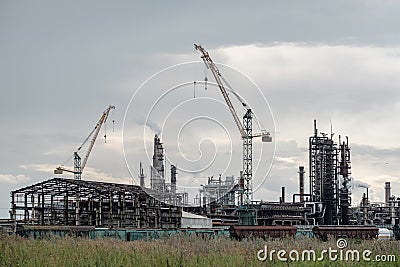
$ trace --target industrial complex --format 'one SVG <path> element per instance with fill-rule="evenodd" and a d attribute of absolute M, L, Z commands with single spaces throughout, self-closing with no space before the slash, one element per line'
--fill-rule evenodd
<path fill-rule="evenodd" d="M 10 193 L 10 218 L 1 220 L 0 225 L 11 233 L 17 233 L 27 236 L 41 235 L 45 233 L 64 233 L 71 231 L 90 237 L 97 230 L 105 234 L 117 231 L 127 240 L 132 240 L 158 233 L 171 233 L 171 231 L 190 231 L 212 235 L 227 234 L 237 238 L 249 236 L 272 237 L 305 233 L 310 236 L 343 235 L 350 237 L 372 238 L 377 236 L 378 228 L 388 228 L 399 240 L 400 196 L 396 197 L 391 191 L 390 181 L 385 182 L 385 203 L 374 203 L 370 201 L 367 188 L 360 203 L 353 203 L 351 191 L 351 151 L 348 137 L 339 137 L 335 141 L 333 134 L 325 134 L 318 131 L 316 119 L 314 123 L 314 130 L 310 129 L 308 166 L 300 166 L 292 171 L 298 174 L 298 192 L 294 194 L 291 199 L 285 199 L 285 187 L 282 187 L 282 195 L 278 201 L 262 201 L 254 199 L 252 186 L 253 174 L 253 138 L 260 138 L 264 142 L 273 142 L 270 132 L 264 130 L 259 133 L 253 133 L 252 125 L 253 113 L 245 102 L 240 103 L 248 110 L 240 119 L 227 92 L 227 85 L 224 78 L 206 50 L 199 45 L 195 45 L 208 69 L 211 71 L 238 129 L 243 142 L 243 166 L 237 179 L 233 176 L 219 177 L 210 176 L 205 184 L 201 186 L 195 200 L 189 199 L 188 192 L 180 192 L 177 183 L 179 176 L 176 165 L 166 169 L 164 145 L 159 134 L 154 134 L 152 164 L 147 175 L 141 162 L 139 170 L 139 185 L 98 182 L 85 180 L 82 174 L 101 127 L 107 119 L 109 113 L 114 107 L 110 106 L 104 111 L 95 127 L 79 148 L 73 153 L 74 163 L 73 171 L 62 166 L 56 168 L 55 175 L 70 172 L 74 174 L 74 179 L 54 178 L 22 188 L 16 189 Z M 89 148 L 82 161 L 79 151 L 89 141 Z M 146 231 L 146 235 L 137 234 Z"/>

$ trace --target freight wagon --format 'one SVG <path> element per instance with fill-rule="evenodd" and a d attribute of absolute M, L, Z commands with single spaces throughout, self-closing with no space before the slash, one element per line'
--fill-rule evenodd
<path fill-rule="evenodd" d="M 296 235 L 297 229 L 295 226 L 232 226 L 229 228 L 230 236 L 233 238 L 240 240 L 247 238 L 260 238 L 265 239 L 270 238 L 293 237 Z"/>

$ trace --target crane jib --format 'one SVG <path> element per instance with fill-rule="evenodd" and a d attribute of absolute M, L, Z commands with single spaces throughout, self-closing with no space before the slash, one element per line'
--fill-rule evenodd
<path fill-rule="evenodd" d="M 62 174 L 63 172 L 64 171 L 74 173 L 75 177 L 75 179 L 81 179 L 81 175 L 85 167 L 90 154 L 98 135 L 102 125 L 105 123 L 111 110 L 116 108 L 115 107 L 115 106 L 110 105 L 103 113 L 99 120 L 94 128 L 86 138 L 82 144 L 74 153 L 74 171 L 67 169 L 62 166 L 57 167 L 54 171 L 54 174 Z M 82 148 L 91 137 L 91 141 L 88 149 L 83 160 L 81 164 L 81 159 L 77 152 L 81 150 Z"/>
<path fill-rule="evenodd" d="M 228 94 L 222 80 L 228 85 L 227 88 L 230 88 L 229 83 L 225 80 L 212 60 L 209 55 L 207 51 L 199 45 L 194 44 L 196 50 L 201 51 L 202 55 L 201 57 L 203 60 L 207 68 L 211 70 L 214 77 L 219 87 L 225 101 L 228 106 L 236 124 L 240 132 L 243 143 L 243 171 L 241 179 L 245 180 L 244 181 L 243 190 L 243 195 L 245 196 L 244 203 L 249 204 L 251 203 L 253 198 L 252 183 L 252 139 L 255 137 L 262 137 L 262 142 L 271 142 L 272 138 L 267 132 L 263 132 L 259 134 L 252 134 L 252 120 L 253 116 L 252 111 L 249 107 L 246 113 L 243 117 L 243 125 L 241 122 L 232 104 Z M 243 106 L 247 107 L 246 103 L 238 98 Z M 234 93 L 237 98 L 238 96 Z"/>

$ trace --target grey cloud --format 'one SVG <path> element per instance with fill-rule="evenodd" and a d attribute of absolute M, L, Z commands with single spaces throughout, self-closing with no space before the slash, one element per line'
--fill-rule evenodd
<path fill-rule="evenodd" d="M 307 46 L 353 46 L 355 50 L 367 47 L 390 48 L 400 46 L 398 31 L 400 4 L 392 1 L 339 1 L 314 1 L 257 1 L 249 3 L 208 1 L 196 3 L 171 2 L 166 5 L 130 2 L 117 4 L 90 0 L 79 5 L 50 1 L 33 2 L 5 1 L 0 6 L 0 59 L 0 84 L 3 94 L 0 100 L 0 119 L 3 125 L 1 143 L 4 155 L 0 167 L 4 173 L 20 173 L 32 179 L 21 184 L 34 183 L 51 177 L 52 173 L 23 169 L 18 166 L 33 164 L 59 164 L 76 148 L 90 131 L 106 105 L 113 104 L 117 106 L 116 117 L 117 127 L 121 127 L 125 108 L 135 88 L 150 75 L 177 60 L 163 60 L 159 54 L 192 54 L 194 42 L 199 42 L 211 51 L 230 47 L 253 44 L 263 47 L 288 43 Z M 365 118 L 371 118 L 369 124 L 382 123 L 376 136 L 388 136 L 382 142 L 399 132 L 395 123 L 398 118 L 394 103 L 399 102 L 397 84 L 391 75 L 399 72 L 383 61 L 383 66 L 372 61 L 382 61 L 379 57 L 369 61 L 360 61 L 344 56 L 333 62 L 331 54 L 322 65 L 307 70 L 298 79 L 287 74 L 292 62 L 282 54 L 274 55 L 266 61 L 257 61 L 261 54 L 251 57 L 246 49 L 242 49 L 232 57 L 253 58 L 249 65 L 238 66 L 255 79 L 262 88 L 273 108 L 282 140 L 297 140 L 278 143 L 278 152 L 282 158 L 304 157 L 308 137 L 312 132 L 312 119 L 317 118 L 324 122 L 331 116 L 337 128 L 349 132 L 351 142 L 366 144 L 370 135 L 357 133 L 365 124 Z M 100 169 L 114 177 L 127 177 L 122 153 L 97 146 L 89 161 L 93 168 Z M 393 173 L 400 173 L 391 162 L 399 162 L 398 150 L 386 151 L 374 150 L 379 140 L 373 144 L 373 148 L 352 146 L 354 158 L 353 171 L 368 169 L 371 162 L 383 156 Z M 288 192 L 297 190 L 293 181 L 297 174 L 297 168 L 273 171 L 264 186 L 270 191 L 279 192 L 280 186 L 287 185 Z M 6 216 L 9 205 L 9 193 L 16 185 L 7 185 L 0 189 L 0 217 Z M 228 64 L 232 55 L 216 51 L 216 61 Z M 296 63 L 299 69 L 317 59 L 310 54 Z M 232 120 L 228 113 L 223 115 L 232 130 L 232 138 L 238 140 Z M 273 79 L 269 69 L 271 65 L 279 67 L 278 79 Z M 241 144 L 233 148 L 237 150 L 236 166 L 241 166 Z M 351 63 L 360 63 L 372 68 L 374 75 Z M 398 51 L 388 48 L 388 57 L 398 59 Z M 263 71 L 260 78 L 250 72 L 253 66 Z M 135 152 L 134 162 L 145 161 L 145 156 Z M 331 73 L 330 79 L 317 73 L 320 68 Z M 154 98 L 154 92 L 146 92 L 145 98 Z M 384 172 L 385 167 L 375 167 L 377 172 Z M 255 100 L 249 97 L 245 99 L 251 105 Z M 46 152 L 58 150 L 57 156 Z M 138 135 L 136 131 L 128 135 Z M 197 54 L 193 59 L 200 60 Z M 368 177 L 363 174 L 355 177 Z M 371 79 L 378 76 L 383 79 Z M 268 194 L 263 199 L 270 199 Z"/>
<path fill-rule="evenodd" d="M 382 159 L 382 163 L 386 163 L 387 162 L 383 162 L 385 158 L 396 157 L 400 157 L 400 147 L 386 148 L 379 148 L 372 146 L 368 145 L 356 144 L 351 145 L 351 146 L 353 153 L 359 154 L 362 155 L 368 155 L 376 157 Z"/>

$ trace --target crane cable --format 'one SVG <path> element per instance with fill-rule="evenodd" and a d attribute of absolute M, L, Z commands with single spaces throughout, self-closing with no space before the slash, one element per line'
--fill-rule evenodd
<path fill-rule="evenodd" d="M 104 143 L 108 142 L 107 141 L 107 124 L 108 123 L 104 122 Z"/>
<path fill-rule="evenodd" d="M 247 111 L 247 109 L 251 108 L 241 96 L 237 93 L 226 79 L 221 75 L 220 76 L 223 81 L 227 86 L 225 87 L 228 91 L 233 93 L 233 94 L 238 100 L 242 105 L 242 109 L 245 111 Z M 256 123 L 255 125 L 257 125 L 260 131 L 262 129 L 262 125 L 261 124 L 257 118 L 257 117 L 253 112 L 253 118 Z"/>
<path fill-rule="evenodd" d="M 110 111 L 113 113 L 111 113 L 112 119 L 112 129 L 114 130 L 112 130 L 114 134 L 115 128 L 114 129 L 115 125 L 115 120 L 114 109 Z"/>
<path fill-rule="evenodd" d="M 94 127 L 90 133 L 84 140 L 77 150 L 76 149 L 75 153 L 81 150 L 83 147 L 92 136 L 95 131 L 100 127 L 101 127 L 103 123 L 105 126 L 105 136 L 104 134 L 105 142 L 106 144 L 106 124 L 108 116 L 108 113 L 107 114 L 102 123 L 100 123 L 98 122 L 95 127 Z M 110 106 L 105 112 L 110 112 L 111 110 L 112 114 L 113 131 L 114 133 L 114 124 L 115 122 L 113 110 L 114 109 L 116 108 L 114 106 Z M 67 158 L 60 166 L 64 166 L 67 162 L 71 161 L 71 159 L 75 156 L 71 156 Z M 104 112 L 103 115 L 104 117 Z"/>
<path fill-rule="evenodd" d="M 108 114 L 103 123 L 104 125 L 104 135 L 105 143 L 107 143 L 107 124 Z M 112 127 L 114 133 L 114 125 L 115 121 L 114 116 L 114 109 L 112 109 L 110 110 L 111 114 L 112 122 Z M 101 125 L 100 126 L 101 128 Z"/>
<path fill-rule="evenodd" d="M 223 81 L 227 86 L 224 88 L 228 89 L 228 91 L 233 93 L 234 95 L 242 105 L 242 108 L 246 111 L 247 111 L 248 105 L 245 101 L 238 93 L 234 91 L 232 87 L 226 79 L 221 75 L 220 76 Z"/>
<path fill-rule="evenodd" d="M 91 132 L 85 139 L 80 146 L 76 151 L 77 152 L 81 150 L 82 148 L 90 138 L 94 132 L 97 128 L 98 125 L 96 125 L 94 129 Z M 62 166 L 63 166 L 68 162 L 71 160 L 72 160 L 73 156 L 68 157 L 61 165 Z"/>
<path fill-rule="evenodd" d="M 196 69 L 194 65 L 193 70 L 193 98 L 196 98 Z M 193 60 L 191 61 L 195 62 L 196 50 L 194 46 L 193 51 Z"/>
<path fill-rule="evenodd" d="M 97 124 L 91 132 L 86 138 L 81 145 L 77 150 L 78 151 L 80 151 L 82 148 L 90 138 L 93 134 L 97 128 L 97 127 L 101 126 L 100 127 L 102 126 Z"/>
<path fill-rule="evenodd" d="M 205 84 L 205 90 L 207 90 L 207 82 L 208 84 L 207 72 L 208 68 L 204 68 L 204 72 L 205 76 L 204 80 Z"/>
<path fill-rule="evenodd" d="M 251 108 L 246 102 L 238 93 L 233 90 L 233 88 L 227 80 L 223 77 L 215 63 L 213 63 L 219 76 L 226 86 L 224 86 L 228 91 L 233 93 L 233 94 L 238 100 L 242 105 L 242 108 L 246 113 L 248 109 Z M 253 117 L 258 127 L 262 129 L 262 125 L 261 124 L 257 118 L 257 117 L 253 112 L 254 117 Z M 209 63 L 205 61 L 204 57 L 203 60 L 204 61 L 206 66 L 205 71 L 206 75 L 207 75 L 207 71 L 209 68 Z M 207 76 L 206 76 L 204 80 L 205 82 L 205 88 L 207 91 L 207 80 L 208 82 Z M 195 46 L 195 53 L 196 51 L 196 44 Z M 207 54 L 208 56 L 208 51 Z"/>
<path fill-rule="evenodd" d="M 72 160 L 73 156 L 71 156 L 67 158 L 68 159 L 64 161 L 61 165 L 61 166 L 65 166 L 64 165 Z"/>

